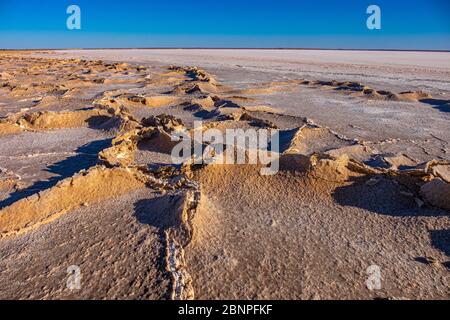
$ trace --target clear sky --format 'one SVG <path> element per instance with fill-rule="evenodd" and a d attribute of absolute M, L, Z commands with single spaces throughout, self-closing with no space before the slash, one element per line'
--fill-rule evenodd
<path fill-rule="evenodd" d="M 142 47 L 274 47 L 380 49 L 415 49 L 450 50 L 450 0 L 306 0 L 140 0 L 0 0 L 0 48 L 101 48 Z M 381 7 L 381 30 L 369 30 L 366 26 L 366 9 L 371 3 Z M 68 30 L 66 26 L 67 6 L 75 4 L 81 8 L 81 30 Z"/>

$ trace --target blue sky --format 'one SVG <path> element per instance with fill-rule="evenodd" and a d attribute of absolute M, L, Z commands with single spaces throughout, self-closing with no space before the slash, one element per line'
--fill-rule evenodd
<path fill-rule="evenodd" d="M 414 1 L 398 0 L 260 0 L 256 1 L 244 0 L 198 0 L 194 1 L 180 0 L 123 0 L 71 0 L 0 0 L 0 48 L 80 48 L 105 47 L 109 48 L 132 47 L 276 47 L 382 49 L 411 49 L 450 50 L 450 0 L 418 0 Z M 382 14 L 382 30 L 368 30 L 366 26 L 366 8 L 372 4 L 380 6 Z M 66 9 L 71 3 L 81 7 L 82 30 L 68 30 L 66 26 Z"/>

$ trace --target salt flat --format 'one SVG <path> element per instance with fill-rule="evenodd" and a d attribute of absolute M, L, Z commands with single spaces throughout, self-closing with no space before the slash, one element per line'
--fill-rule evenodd
<path fill-rule="evenodd" d="M 126 61 L 144 64 L 169 65 L 193 65 L 207 69 L 225 84 L 243 87 L 271 81 L 283 81 L 296 79 L 352 81 L 361 83 L 375 89 L 395 92 L 410 91 L 425 91 L 433 94 L 434 99 L 425 104 L 410 101 L 398 104 L 382 101 L 370 101 L 345 97 L 341 95 L 324 91 L 320 95 L 315 91 L 304 89 L 261 96 L 262 103 L 267 103 L 289 114 L 314 118 L 316 122 L 330 127 L 350 136 L 382 140 L 391 138 L 430 140 L 440 144 L 434 136 L 449 142 L 450 132 L 447 128 L 450 115 L 445 105 L 450 99 L 450 52 L 335 51 L 331 50 L 215 50 L 185 49 L 153 50 L 112 50 L 64 51 L 56 56 Z"/>
<path fill-rule="evenodd" d="M 119 50 L 73 50 L 0 54 L 0 299 L 334 299 L 448 299 L 450 295 L 449 271 L 450 261 L 450 129 L 450 53 L 420 52 L 285 50 L 149 50 L 127 49 Z M 222 133 L 230 129 L 278 130 L 282 143 L 278 155 L 280 166 L 276 175 L 261 175 L 262 164 L 173 164 L 170 155 L 174 143 L 169 137 L 183 128 L 192 133 L 194 122 L 202 120 L 201 131 L 213 128 Z M 80 289 L 74 290 L 67 286 L 68 268 L 77 265 L 82 275 Z M 369 281 L 374 269 L 382 275 L 375 289 Z"/>

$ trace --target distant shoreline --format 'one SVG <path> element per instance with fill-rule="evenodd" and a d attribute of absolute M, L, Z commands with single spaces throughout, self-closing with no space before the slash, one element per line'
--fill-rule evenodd
<path fill-rule="evenodd" d="M 446 53 L 450 52 L 450 50 L 424 50 L 416 49 L 418 50 L 400 49 L 362 49 L 322 48 L 257 48 L 251 47 L 247 48 L 243 47 L 133 47 L 129 48 L 52 48 L 30 49 L 0 49 L 0 52 L 9 51 L 14 51 L 18 52 L 23 51 L 52 51 L 87 50 L 85 51 L 94 50 L 264 50 L 268 50 L 305 51 L 359 51 L 390 52 L 427 52 Z"/>

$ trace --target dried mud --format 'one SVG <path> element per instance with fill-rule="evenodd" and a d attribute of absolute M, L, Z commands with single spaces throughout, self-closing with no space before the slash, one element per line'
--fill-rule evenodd
<path fill-rule="evenodd" d="M 249 88 L 234 88 L 222 84 L 206 70 L 190 66 L 146 67 L 124 63 L 70 59 L 39 58 L 3 53 L 0 57 L 2 101 L 9 105 L 20 100 L 27 100 L 15 111 L 13 105 L 0 120 L 0 136 L 14 141 L 23 134 L 53 133 L 59 130 L 87 128 L 99 135 L 112 136 L 109 144 L 88 155 L 96 159 L 95 163 L 71 175 L 64 176 L 53 186 L 21 196 L 20 178 L 0 163 L 0 202 L 16 195 L 18 200 L 0 203 L 0 251 L 8 252 L 0 266 L 0 298 L 14 298 L 14 276 L 24 272 L 33 284 L 20 290 L 20 298 L 53 299 L 67 297 L 66 283 L 52 283 L 42 295 L 37 288 L 45 285 L 48 277 L 39 278 L 32 267 L 46 256 L 45 250 L 25 269 L 15 266 L 24 264 L 22 256 L 12 253 L 14 246 L 33 245 L 33 239 L 54 236 L 56 248 L 68 225 L 81 222 L 80 240 L 91 235 L 109 250 L 111 257 L 122 256 L 121 260 L 111 261 L 118 268 L 112 277 L 108 277 L 108 268 L 94 255 L 84 255 L 76 250 L 87 250 L 88 243 L 74 249 L 48 250 L 48 254 L 58 257 L 49 268 L 58 268 L 63 255 L 71 256 L 70 264 L 88 264 L 90 269 L 83 268 L 84 273 L 95 273 L 102 278 L 102 288 L 87 295 L 72 293 L 71 297 L 107 298 L 210 299 L 291 299 L 448 298 L 448 236 L 450 204 L 450 163 L 447 158 L 418 161 L 404 152 L 388 153 L 378 150 L 379 143 L 346 137 L 307 118 L 288 115 L 251 97 L 260 94 L 286 93 L 298 86 L 347 94 L 351 96 L 397 103 L 404 101 L 425 102 L 434 98 L 429 94 L 418 91 L 396 93 L 377 90 L 356 82 L 301 80 L 268 83 Z M 281 148 L 279 155 L 280 172 L 273 176 L 261 176 L 260 165 L 242 165 L 220 164 L 196 165 L 189 163 L 181 166 L 160 162 L 177 143 L 172 138 L 172 133 L 183 129 L 192 132 L 192 120 L 205 120 L 203 129 L 256 128 L 276 128 L 280 130 Z M 95 213 L 100 221 L 114 215 L 114 227 L 134 219 L 131 237 L 138 235 L 152 250 L 150 259 L 128 261 L 125 256 L 134 254 L 118 246 L 110 248 L 111 230 L 102 226 L 94 237 L 88 225 L 94 225 Z M 379 263 L 386 271 L 386 281 L 392 281 L 379 292 L 368 291 L 364 279 L 366 267 Z M 158 283 L 135 279 L 114 292 L 115 284 L 130 276 L 124 271 L 130 262 L 148 276 L 157 274 Z M 116 212 L 110 203 L 124 203 L 138 192 L 145 192 L 132 212 Z M 437 255 L 435 267 L 417 264 L 418 255 Z M 69 98 L 69 108 L 61 110 L 54 106 Z M 146 159 L 145 165 L 136 160 L 138 154 Z M 77 98 L 77 91 L 90 93 Z M 441 227 L 445 235 L 435 236 Z"/>

